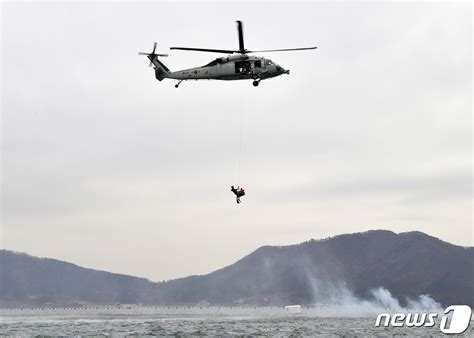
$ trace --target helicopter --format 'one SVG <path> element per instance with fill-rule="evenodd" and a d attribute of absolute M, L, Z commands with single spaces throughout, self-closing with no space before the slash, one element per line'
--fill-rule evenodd
<path fill-rule="evenodd" d="M 177 47 L 170 47 L 170 50 L 178 50 L 221 53 L 230 55 L 218 58 L 203 66 L 176 71 L 170 71 L 157 57 L 167 57 L 169 54 L 156 54 L 157 41 L 155 42 L 151 53 L 140 52 L 137 54 L 147 56 L 150 61 L 150 67 L 154 65 L 155 76 L 158 81 L 168 78 L 178 80 L 174 88 L 178 88 L 183 81 L 190 80 L 237 80 L 248 79 L 253 80 L 253 86 L 257 87 L 261 80 L 267 79 L 279 76 L 283 74 L 289 74 L 290 71 L 285 69 L 268 58 L 250 55 L 249 54 L 264 52 L 294 51 L 315 49 L 318 47 L 311 47 L 265 50 L 258 50 L 254 51 L 245 49 L 244 44 L 243 29 L 243 25 L 241 21 L 236 21 L 237 23 L 239 46 L 238 50 L 211 49 L 203 48 Z"/>

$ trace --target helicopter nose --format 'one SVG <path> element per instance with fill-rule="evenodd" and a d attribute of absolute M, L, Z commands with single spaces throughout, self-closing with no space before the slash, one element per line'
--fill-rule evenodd
<path fill-rule="evenodd" d="M 276 67 L 277 72 L 281 74 L 289 74 L 289 70 L 286 70 L 282 67 L 278 65 Z"/>

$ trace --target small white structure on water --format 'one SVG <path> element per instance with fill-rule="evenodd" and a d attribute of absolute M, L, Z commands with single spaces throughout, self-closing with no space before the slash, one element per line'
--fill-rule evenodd
<path fill-rule="evenodd" d="M 285 311 L 288 313 L 300 313 L 302 312 L 301 307 L 301 305 L 287 305 L 289 306 L 285 306 Z"/>

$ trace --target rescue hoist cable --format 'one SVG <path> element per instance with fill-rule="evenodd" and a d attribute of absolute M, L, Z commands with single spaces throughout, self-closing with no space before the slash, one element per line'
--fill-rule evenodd
<path fill-rule="evenodd" d="M 239 147 L 238 162 L 238 166 L 237 170 L 238 176 L 237 183 L 238 181 L 238 186 L 240 186 L 241 182 L 240 183 L 241 177 L 241 163 L 242 159 L 243 139 L 243 134 L 244 114 L 244 85 L 242 81 L 241 86 L 241 92 L 240 113 L 240 117 L 239 138 Z"/>

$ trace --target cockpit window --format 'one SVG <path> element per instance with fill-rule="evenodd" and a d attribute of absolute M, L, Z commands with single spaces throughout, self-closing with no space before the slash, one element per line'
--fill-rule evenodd
<path fill-rule="evenodd" d="M 213 61 L 203 66 L 204 67 L 208 67 L 216 65 L 218 62 L 217 60 L 213 60 Z"/>
<path fill-rule="evenodd" d="M 207 67 L 214 66 L 218 64 L 222 64 L 222 59 L 220 58 L 218 58 L 214 60 L 207 64 L 201 67 Z"/>
<path fill-rule="evenodd" d="M 266 61 L 266 65 L 273 65 L 273 62 L 272 61 L 267 59 Z"/>

